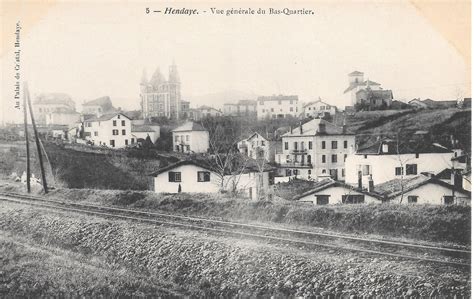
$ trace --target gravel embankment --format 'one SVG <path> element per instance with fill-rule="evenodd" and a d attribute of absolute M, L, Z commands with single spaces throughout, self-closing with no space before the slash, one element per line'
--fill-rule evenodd
<path fill-rule="evenodd" d="M 199 296 L 297 296 L 342 296 L 346 298 L 356 298 L 364 296 L 392 297 L 413 296 L 429 297 L 437 295 L 441 297 L 470 296 L 470 275 L 466 269 L 385 258 L 377 258 L 335 251 L 322 250 L 309 252 L 298 248 L 266 244 L 256 241 L 147 225 L 29 208 L 19 205 L 2 203 L 0 210 L 0 230 L 29 238 L 38 244 L 57 247 L 85 256 L 102 258 L 112 265 L 123 266 L 132 271 L 177 286 L 186 286 L 188 294 Z"/>

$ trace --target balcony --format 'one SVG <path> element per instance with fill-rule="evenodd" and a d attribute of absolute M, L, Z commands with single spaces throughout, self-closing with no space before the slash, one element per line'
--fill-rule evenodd
<path fill-rule="evenodd" d="M 312 163 L 302 162 L 288 162 L 284 163 L 279 163 L 276 165 L 280 168 L 313 168 L 313 167 Z"/>
<path fill-rule="evenodd" d="M 294 149 L 296 150 L 292 150 L 291 153 L 294 154 L 299 154 L 304 155 L 302 154 L 307 154 L 307 149 Z"/>

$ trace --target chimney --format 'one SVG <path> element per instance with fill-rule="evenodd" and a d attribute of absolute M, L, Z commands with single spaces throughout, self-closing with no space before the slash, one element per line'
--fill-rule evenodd
<path fill-rule="evenodd" d="M 325 134 L 326 132 L 326 124 L 321 121 L 319 124 L 318 128 L 318 132 L 321 134 Z"/>
<path fill-rule="evenodd" d="M 374 190 L 374 182 L 372 178 L 372 175 L 369 175 L 368 182 L 368 190 L 369 192 L 373 192 Z"/>
<path fill-rule="evenodd" d="M 302 136 L 303 132 L 302 123 L 300 121 L 299 130 L 300 128 L 300 133 Z"/>

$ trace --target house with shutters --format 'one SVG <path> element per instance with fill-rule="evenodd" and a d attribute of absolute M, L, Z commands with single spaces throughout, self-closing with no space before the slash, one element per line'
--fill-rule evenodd
<path fill-rule="evenodd" d="M 320 97 L 317 101 L 310 102 L 304 105 L 303 108 L 303 117 L 323 117 L 327 115 L 335 115 L 337 110 L 336 107 L 325 102 L 324 103 Z"/>
<path fill-rule="evenodd" d="M 116 111 L 115 113 L 105 114 L 98 117 L 87 118 L 83 123 L 84 139 L 93 145 L 100 146 L 105 146 L 113 148 L 122 148 L 134 143 L 131 127 L 132 120 L 124 114 Z"/>
<path fill-rule="evenodd" d="M 288 181 L 288 178 L 297 178 L 309 180 L 315 180 L 330 177 L 335 180 L 344 180 L 346 175 L 345 166 L 345 161 L 346 157 L 355 151 L 355 134 L 351 132 L 344 126 L 341 127 L 322 119 L 313 119 L 292 129 L 288 132 L 282 135 L 282 153 L 276 155 L 275 160 L 278 166 L 280 178 L 276 179 L 278 181 Z"/>
<path fill-rule="evenodd" d="M 437 174 L 446 168 L 450 168 L 453 165 L 451 160 L 454 156 L 454 152 L 438 144 L 433 144 L 426 142 L 409 142 L 399 143 L 395 140 L 389 139 L 378 140 L 372 145 L 366 147 L 360 148 L 353 154 L 348 156 L 345 163 L 346 173 L 346 183 L 360 187 L 367 186 L 371 177 L 375 185 L 396 179 L 405 179 L 417 176 L 422 173 L 426 173 Z"/>
<path fill-rule="evenodd" d="M 248 137 L 238 142 L 237 146 L 240 153 L 253 159 L 264 159 L 268 162 L 275 162 L 275 155 L 281 147 L 281 142 L 273 140 L 273 138 L 269 137 L 266 138 L 257 132 L 255 132 Z"/>
<path fill-rule="evenodd" d="M 187 122 L 182 125 L 172 130 L 173 151 L 177 152 L 192 153 L 206 153 L 209 148 L 209 132 L 201 125 L 197 123 L 193 122 Z"/>
<path fill-rule="evenodd" d="M 299 100 L 297 95 L 292 95 L 288 96 L 282 95 L 275 96 L 264 96 L 258 97 L 257 102 L 257 116 L 259 120 L 266 119 L 275 119 L 293 117 L 298 117 L 301 112 Z"/>
<path fill-rule="evenodd" d="M 382 197 L 376 193 L 363 189 L 357 189 L 352 186 L 329 178 L 317 182 L 313 189 L 298 195 L 292 199 L 301 202 L 309 202 L 318 205 L 349 204 L 382 203 Z"/>
<path fill-rule="evenodd" d="M 450 205 L 451 204 L 470 205 L 471 192 L 463 188 L 462 184 L 456 184 L 454 185 L 444 181 L 430 174 L 420 174 L 422 175 L 411 176 L 405 179 L 397 178 L 374 186 L 374 192 L 383 198 L 393 203 L 412 204 Z"/>
<path fill-rule="evenodd" d="M 270 183 L 270 172 L 272 168 L 265 165 L 263 169 L 258 169 L 251 163 L 247 166 L 235 172 L 226 172 L 223 176 L 218 173 L 209 161 L 202 161 L 198 159 L 180 161 L 162 168 L 152 174 L 154 182 L 154 191 L 158 193 L 178 193 L 182 192 L 191 193 L 219 193 L 223 191 L 228 192 L 234 190 L 241 196 L 252 199 L 257 199 L 261 190 L 268 190 Z"/>

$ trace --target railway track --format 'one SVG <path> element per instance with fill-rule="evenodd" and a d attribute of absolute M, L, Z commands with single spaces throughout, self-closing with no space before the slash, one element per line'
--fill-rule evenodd
<path fill-rule="evenodd" d="M 279 228 L 203 218 L 142 211 L 110 207 L 56 200 L 41 197 L 8 192 L 0 192 L 0 200 L 41 207 L 111 218 L 117 218 L 143 222 L 156 225 L 163 225 L 177 227 L 183 227 L 189 229 L 206 231 L 250 238 L 255 238 L 273 242 L 295 245 L 313 250 L 324 248 L 331 250 L 343 250 L 372 255 L 377 255 L 401 259 L 406 259 L 457 266 L 470 267 L 470 250 L 459 248 L 395 241 L 374 239 L 328 233 Z"/>

